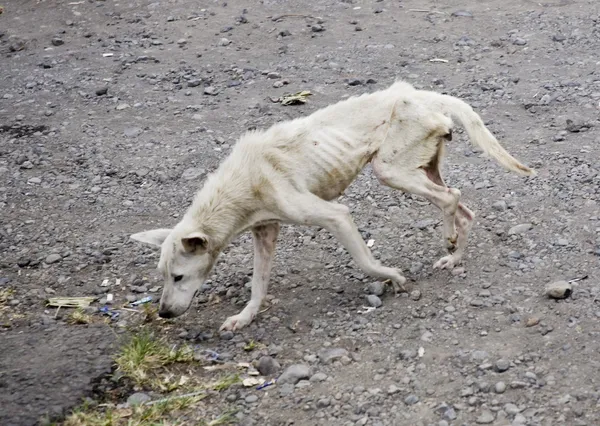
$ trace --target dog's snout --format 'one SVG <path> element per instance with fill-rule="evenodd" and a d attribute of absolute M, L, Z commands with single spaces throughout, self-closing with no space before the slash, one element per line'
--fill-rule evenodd
<path fill-rule="evenodd" d="M 176 315 L 171 311 L 170 310 L 161 308 L 158 313 L 159 317 L 163 318 L 168 319 L 176 317 Z"/>

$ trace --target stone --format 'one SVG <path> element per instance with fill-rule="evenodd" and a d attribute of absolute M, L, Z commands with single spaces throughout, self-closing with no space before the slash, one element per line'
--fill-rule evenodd
<path fill-rule="evenodd" d="M 563 299 L 569 297 L 572 293 L 572 288 L 571 284 L 566 281 L 557 281 L 547 285 L 545 290 L 545 294 L 549 297 L 555 299 Z"/>
<path fill-rule="evenodd" d="M 49 254 L 45 259 L 45 263 L 49 264 L 53 264 L 58 262 L 63 258 L 58 254 Z"/>
<path fill-rule="evenodd" d="M 380 296 L 384 294 L 385 290 L 385 286 L 386 285 L 381 282 L 373 282 L 368 285 L 368 289 L 371 294 L 376 296 Z"/>
<path fill-rule="evenodd" d="M 499 359 L 496 363 L 496 371 L 501 373 L 506 371 L 510 368 L 510 364 L 508 360 L 503 359 Z"/>
<path fill-rule="evenodd" d="M 141 392 L 136 392 L 128 397 L 127 402 L 128 406 L 140 405 L 147 402 L 151 400 L 151 398 L 148 394 Z"/>
<path fill-rule="evenodd" d="M 509 229 L 508 234 L 509 236 L 522 234 L 532 229 L 532 224 L 528 223 L 523 223 L 525 224 L 520 224 L 513 227 Z"/>
<path fill-rule="evenodd" d="M 501 394 L 505 392 L 506 390 L 506 385 L 504 382 L 500 381 L 501 382 L 497 382 L 494 387 L 494 391 L 498 394 Z"/>
<path fill-rule="evenodd" d="M 181 176 L 182 179 L 187 180 L 196 180 L 198 179 L 206 173 L 205 169 L 199 168 L 188 168 L 183 171 L 183 172 Z"/>
<path fill-rule="evenodd" d="M 134 128 L 128 128 L 124 130 L 124 135 L 129 138 L 135 138 L 139 136 L 142 132 L 142 129 L 137 127 L 132 127 Z"/>
<path fill-rule="evenodd" d="M 279 363 L 275 359 L 270 356 L 264 356 L 259 359 L 257 369 L 261 375 L 265 376 L 269 376 L 273 375 L 279 371 L 281 367 Z"/>
<path fill-rule="evenodd" d="M 382 306 L 382 302 L 380 298 L 378 296 L 374 295 L 368 295 L 367 297 L 367 301 L 370 306 L 377 308 Z"/>
<path fill-rule="evenodd" d="M 334 348 L 330 349 L 324 349 L 319 352 L 318 356 L 321 362 L 325 364 L 329 364 L 344 357 L 349 357 L 349 353 L 346 349 L 342 348 Z"/>
<path fill-rule="evenodd" d="M 309 366 L 302 364 L 295 364 L 288 367 L 281 375 L 278 379 L 278 384 L 284 384 L 288 383 L 293 385 L 297 384 L 300 380 L 309 379 L 310 375 L 310 370 Z"/>
<path fill-rule="evenodd" d="M 477 424 L 489 424 L 493 423 L 495 418 L 493 413 L 490 411 L 486 409 L 485 408 L 477 418 L 476 421 Z"/>
<path fill-rule="evenodd" d="M 64 40 L 59 37 L 56 37 L 52 38 L 51 42 L 53 46 L 60 46 L 64 44 Z"/>
<path fill-rule="evenodd" d="M 415 395 L 413 394 L 409 394 L 404 400 L 405 404 L 409 405 L 413 405 L 419 402 L 419 398 Z"/>

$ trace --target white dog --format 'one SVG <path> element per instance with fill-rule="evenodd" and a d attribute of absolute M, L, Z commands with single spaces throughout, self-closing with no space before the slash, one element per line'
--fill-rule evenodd
<path fill-rule="evenodd" d="M 385 90 L 348 99 L 317 111 L 306 117 L 276 124 L 267 130 L 250 132 L 241 137 L 229 156 L 207 180 L 183 218 L 173 229 L 156 229 L 132 235 L 132 239 L 162 247 L 158 268 L 164 276 L 164 287 L 160 303 L 159 316 L 166 318 L 178 317 L 188 310 L 194 296 L 209 275 L 218 256 L 234 237 L 250 229 L 254 238 L 254 266 L 250 301 L 240 313 L 227 319 L 220 329 L 235 330 L 248 325 L 255 317 L 266 294 L 280 223 L 290 223 L 318 226 L 327 230 L 340 241 L 363 271 L 371 276 L 391 281 L 396 289 L 401 288 L 406 280 L 398 269 L 384 266 L 374 259 L 352 220 L 347 207 L 333 201 L 343 193 L 367 163 L 371 164 L 378 180 L 389 187 L 422 196 L 439 208 L 443 215 L 443 237 L 450 254 L 435 263 L 434 268 L 452 268 L 461 262 L 474 216 L 460 201 L 460 190 L 446 187 L 439 170 L 445 141 L 452 140 L 452 117 L 464 126 L 472 142 L 507 169 L 530 177 L 536 173 L 522 164 L 505 151 L 468 104 L 454 97 L 416 89 L 404 82 L 397 82 Z"/>

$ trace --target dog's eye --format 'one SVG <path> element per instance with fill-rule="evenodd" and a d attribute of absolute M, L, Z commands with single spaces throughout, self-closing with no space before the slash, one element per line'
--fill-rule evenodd
<path fill-rule="evenodd" d="M 178 282 L 182 280 L 183 279 L 183 275 L 176 275 L 178 276 L 174 276 L 174 282 Z"/>

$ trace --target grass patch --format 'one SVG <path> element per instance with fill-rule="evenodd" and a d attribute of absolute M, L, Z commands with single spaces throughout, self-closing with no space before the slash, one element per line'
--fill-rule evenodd
<path fill-rule="evenodd" d="M 87 314 L 84 309 L 80 308 L 77 308 L 77 309 L 68 315 L 66 319 L 67 323 L 75 325 L 76 324 L 89 324 L 93 321 L 91 315 Z"/>
<path fill-rule="evenodd" d="M 91 411 L 85 406 L 69 415 L 63 424 L 65 426 L 167 426 L 183 425 L 184 421 L 180 418 L 186 415 L 186 411 L 195 407 L 200 401 L 206 397 L 204 394 L 199 396 L 171 399 L 151 405 L 144 405 L 119 409 L 112 407 L 108 407 L 103 411 Z M 190 424 L 186 420 L 184 424 Z"/>
<path fill-rule="evenodd" d="M 115 359 L 119 371 L 131 379 L 138 385 L 156 384 L 156 375 L 160 369 L 169 365 L 176 363 L 193 362 L 193 352 L 190 348 L 186 346 L 178 348 L 169 346 L 164 340 L 155 338 L 150 332 L 145 331 L 132 337 L 128 343 L 122 347 L 121 351 Z"/>
<path fill-rule="evenodd" d="M 0 289 L 0 307 L 2 307 L 6 305 L 8 301 L 12 296 L 15 292 L 14 289 L 10 288 L 5 288 L 7 289 Z"/>

